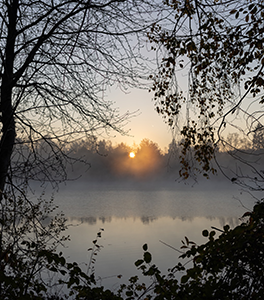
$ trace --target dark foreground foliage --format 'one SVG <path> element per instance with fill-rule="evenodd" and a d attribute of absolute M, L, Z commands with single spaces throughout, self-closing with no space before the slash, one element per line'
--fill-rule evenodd
<path fill-rule="evenodd" d="M 191 259 L 193 267 L 187 268 L 180 263 L 169 271 L 168 275 L 161 275 L 159 269 L 154 265 L 150 265 L 151 257 L 147 250 L 146 244 L 143 259 L 136 262 L 144 275 L 153 277 L 153 284 L 151 290 L 146 292 L 149 294 L 143 299 L 219 299 L 263 299 L 264 287 L 264 202 L 255 204 L 253 211 L 245 214 L 242 218 L 249 217 L 249 219 L 233 229 L 230 229 L 228 225 L 224 226 L 222 233 L 215 239 L 216 232 L 204 230 L 202 234 L 208 238 L 208 242 L 202 245 L 197 245 L 186 238 L 186 244 L 182 247 L 188 250 L 180 257 Z M 128 299 L 139 299 L 138 294 L 135 288 Z M 184 273 L 180 280 L 176 279 L 179 271 Z M 136 283 L 134 287 L 141 286 Z"/>
<path fill-rule="evenodd" d="M 218 236 L 215 231 L 204 230 L 202 234 L 208 238 L 208 242 L 199 246 L 185 238 L 185 242 L 182 248 L 186 250 L 181 256 L 183 262 L 168 270 L 168 274 L 162 275 L 158 267 L 152 263 L 152 256 L 146 243 L 143 247 L 143 258 L 136 261 L 135 264 L 150 281 L 148 285 L 139 281 L 137 276 L 132 277 L 127 285 L 122 285 L 116 293 L 97 286 L 94 276 L 93 267 L 89 267 L 90 273 L 84 273 L 77 263 L 67 263 L 62 254 L 58 254 L 52 250 L 34 243 L 20 242 L 27 249 L 27 256 L 19 254 L 19 248 L 14 253 L 11 248 L 7 251 L 1 248 L 0 265 L 0 287 L 1 299 L 48 299 L 59 300 L 68 298 L 82 300 L 99 300 L 110 299 L 119 300 L 146 299 L 150 300 L 173 299 L 263 299 L 264 290 L 264 202 L 258 202 L 254 207 L 252 212 L 247 212 L 243 217 L 244 222 L 233 229 L 226 225 Z M 60 293 L 53 294 L 49 291 L 48 286 L 40 275 L 36 266 L 43 270 L 47 270 L 53 274 L 61 275 L 54 285 L 67 287 L 67 295 Z M 96 255 L 100 248 L 96 240 L 102 236 L 100 231 L 93 242 L 92 255 Z M 28 254 L 32 264 L 28 266 Z M 32 265 L 35 260 L 35 266 Z"/>

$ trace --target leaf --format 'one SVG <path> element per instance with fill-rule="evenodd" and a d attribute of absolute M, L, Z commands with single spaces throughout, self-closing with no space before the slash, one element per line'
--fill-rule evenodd
<path fill-rule="evenodd" d="M 141 259 L 140 259 L 135 262 L 135 266 L 137 266 L 137 267 L 144 263 L 145 262 Z"/>
<path fill-rule="evenodd" d="M 150 253 L 149 252 L 145 252 L 143 256 L 144 256 L 144 260 L 146 263 L 150 263 L 152 259 L 152 257 Z"/>
<path fill-rule="evenodd" d="M 53 265 L 51 268 L 48 269 L 53 272 L 57 272 L 58 271 L 57 268 L 56 269 Z"/>
<path fill-rule="evenodd" d="M 250 10 L 252 10 L 255 5 L 256 4 L 250 4 L 248 8 Z"/>
<path fill-rule="evenodd" d="M 148 250 L 148 245 L 146 244 L 143 245 L 143 250 L 146 251 Z"/>
<path fill-rule="evenodd" d="M 155 273 L 156 272 L 155 268 L 151 267 L 145 274 L 149 276 L 153 276 Z"/>
<path fill-rule="evenodd" d="M 203 230 L 202 233 L 203 236 L 206 237 L 210 234 L 209 233 L 208 230 Z"/>
<path fill-rule="evenodd" d="M 180 247 L 182 249 L 189 248 L 185 245 L 184 245 Z"/>
<path fill-rule="evenodd" d="M 257 6 L 253 6 L 255 7 L 251 10 L 251 13 L 252 15 L 256 13 L 257 11 Z"/>
<path fill-rule="evenodd" d="M 63 276 L 66 275 L 67 272 L 64 270 L 59 270 L 59 271 Z"/>
<path fill-rule="evenodd" d="M 217 233 L 215 231 L 211 231 L 210 233 L 210 237 L 212 237 Z"/>
<path fill-rule="evenodd" d="M 183 275 L 185 276 L 182 276 L 181 281 L 181 283 L 186 283 L 188 281 L 189 277 L 187 275 Z"/>
<path fill-rule="evenodd" d="M 230 228 L 230 226 L 228 225 L 226 225 L 223 227 L 224 231 L 228 231 Z"/>

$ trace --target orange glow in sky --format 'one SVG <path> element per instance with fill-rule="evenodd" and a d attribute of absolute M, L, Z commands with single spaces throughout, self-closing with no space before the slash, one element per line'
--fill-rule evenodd
<path fill-rule="evenodd" d="M 129 155 L 130 158 L 134 158 L 135 157 L 135 153 L 134 152 L 130 152 Z"/>

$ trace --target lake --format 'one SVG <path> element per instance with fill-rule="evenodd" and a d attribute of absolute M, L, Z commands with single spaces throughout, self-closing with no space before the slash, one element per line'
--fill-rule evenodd
<path fill-rule="evenodd" d="M 165 185 L 145 185 L 137 186 L 105 184 L 92 185 L 79 183 L 71 183 L 63 186 L 55 196 L 55 202 L 66 215 L 70 226 L 67 233 L 71 235 L 71 240 L 63 250 L 69 261 L 78 261 L 86 271 L 90 256 L 90 252 L 86 250 L 91 247 L 98 231 L 103 227 L 102 237 L 99 242 L 103 247 L 96 258 L 95 273 L 99 284 L 114 290 L 122 283 L 127 281 L 131 276 L 140 274 L 134 265 L 135 261 L 143 256 L 142 244 L 147 243 L 152 254 L 154 263 L 164 272 L 179 261 L 179 253 L 163 243 L 179 249 L 185 236 L 197 243 L 202 243 L 207 241 L 200 232 L 205 229 L 211 230 L 211 225 L 221 229 L 226 223 L 233 227 L 239 224 L 239 219 L 247 210 L 253 208 L 254 200 L 236 186 L 231 184 L 226 185 L 221 182 L 211 182 L 207 181 L 193 186 L 181 184 Z M 121 279 L 116 276 L 122 275 Z"/>

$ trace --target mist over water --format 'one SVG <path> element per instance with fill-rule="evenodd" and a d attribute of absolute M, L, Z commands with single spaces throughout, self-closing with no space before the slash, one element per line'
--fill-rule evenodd
<path fill-rule="evenodd" d="M 203 180 L 193 186 L 173 181 L 169 182 L 142 182 L 138 184 L 134 182 L 87 182 L 78 180 L 60 187 L 58 194 L 55 194 L 55 202 L 64 213 L 68 220 L 69 229 L 66 233 L 71 235 L 71 240 L 63 251 L 70 261 L 77 261 L 86 269 L 90 258 L 88 251 L 100 228 L 104 229 L 99 244 L 104 246 L 96 258 L 95 269 L 95 274 L 101 284 L 108 288 L 114 289 L 118 287 L 120 283 L 126 283 L 131 276 L 140 274 L 134 266 L 134 262 L 143 256 L 142 245 L 147 243 L 153 256 L 153 262 L 159 266 L 164 273 L 179 261 L 179 254 L 164 244 L 165 243 L 179 249 L 182 245 L 181 241 L 186 236 L 191 240 L 197 243 L 207 242 L 200 232 L 205 229 L 211 230 L 211 226 L 221 229 L 224 225 L 229 224 L 232 228 L 240 223 L 239 218 L 249 209 L 253 207 L 254 201 L 248 197 L 248 194 L 243 192 L 235 185 L 226 184 L 215 180 Z M 122 275 L 121 279 L 116 276 Z"/>
<path fill-rule="evenodd" d="M 105 142 L 99 143 L 100 148 L 96 150 L 90 145 L 75 146 L 75 155 L 90 163 L 86 164 L 79 161 L 68 169 L 68 176 L 70 181 L 60 185 L 58 191 L 54 193 L 54 202 L 65 215 L 70 229 L 64 234 L 70 234 L 71 239 L 62 250 L 69 261 L 77 261 L 86 271 L 90 258 L 90 253 L 86 250 L 91 247 L 98 231 L 104 229 L 99 244 L 103 246 L 99 254 L 96 258 L 95 273 L 98 283 L 103 285 L 107 288 L 114 289 L 122 283 L 127 283 L 130 277 L 139 274 L 134 265 L 135 261 L 143 256 L 142 245 L 147 243 L 153 256 L 153 262 L 158 265 L 162 272 L 176 265 L 179 260 L 179 253 L 165 245 L 170 245 L 178 249 L 182 246 L 181 240 L 186 236 L 191 240 L 197 243 L 203 243 L 207 241 L 200 232 L 205 229 L 211 230 L 212 226 L 220 229 L 227 224 L 233 227 L 239 224 L 241 216 L 253 207 L 255 199 L 233 182 L 227 179 L 219 173 L 208 180 L 201 175 L 194 180 L 182 181 L 178 176 L 180 165 L 176 155 L 169 152 L 162 152 L 156 143 L 146 140 L 135 150 L 123 144 L 113 147 Z M 47 200 L 53 193 L 50 189 L 46 187 L 44 196 Z M 222 154 L 222 163 L 231 166 L 226 156 Z M 129 158 L 130 151 L 134 151 L 135 157 Z M 36 185 L 33 189 L 38 195 L 39 189 Z M 122 275 L 121 280 L 117 275 Z"/>
<path fill-rule="evenodd" d="M 67 217 L 83 218 L 89 220 L 89 217 L 95 218 L 103 218 L 108 219 L 112 217 L 122 218 L 127 217 L 150 218 L 157 218 L 163 216 L 174 218 L 191 218 L 199 216 L 204 217 L 233 217 L 238 216 L 245 211 L 246 206 L 249 210 L 254 202 L 236 186 L 214 182 L 209 180 L 193 186 L 175 183 L 169 185 L 145 183 L 145 185 L 126 184 L 100 183 L 89 185 L 89 183 L 70 183 L 60 189 L 59 193 L 55 197 L 56 201 Z"/>

